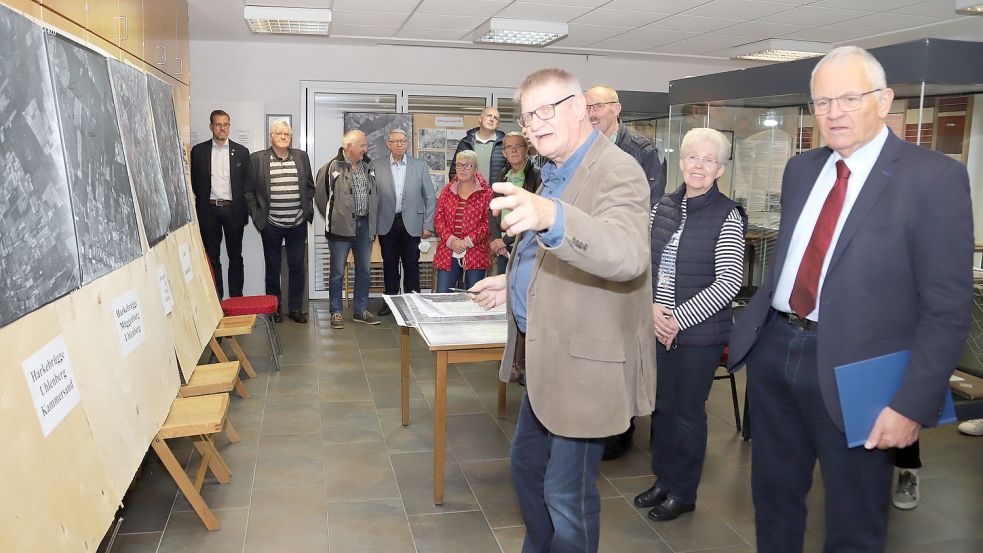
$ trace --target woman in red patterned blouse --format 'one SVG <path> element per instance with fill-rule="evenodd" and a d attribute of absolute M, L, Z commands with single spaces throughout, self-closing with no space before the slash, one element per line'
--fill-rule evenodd
<path fill-rule="evenodd" d="M 470 288 L 482 278 L 492 262 L 488 242 L 488 209 L 493 193 L 485 178 L 477 172 L 477 156 L 473 150 L 463 150 L 456 155 L 456 176 L 442 191 L 438 200 L 434 221 L 435 229 L 440 239 L 433 263 L 437 273 L 436 292 L 447 292 L 459 281 L 463 268 L 465 287 Z"/>

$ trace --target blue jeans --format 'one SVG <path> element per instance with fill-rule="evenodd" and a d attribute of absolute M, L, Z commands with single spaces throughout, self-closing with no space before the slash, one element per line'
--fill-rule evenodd
<path fill-rule="evenodd" d="M 511 474 L 526 527 L 526 534 L 522 553 L 593 553 L 598 550 L 600 523 L 600 497 L 595 483 L 600 473 L 600 463 L 604 448 L 604 439 L 580 439 L 568 438 L 550 433 L 537 418 L 530 406 L 528 396 L 523 396 L 511 448 Z"/>
<path fill-rule="evenodd" d="M 462 271 L 459 259 L 451 258 L 451 269 L 448 271 L 437 269 L 437 274 L 436 293 L 449 292 L 449 287 L 455 287 L 460 279 Z M 486 269 L 470 269 L 464 271 L 464 288 L 469 289 L 480 280 L 485 277 Z"/>
<path fill-rule="evenodd" d="M 347 261 L 349 250 L 353 252 L 355 272 L 354 303 L 354 313 L 360 313 L 368 309 L 368 294 L 370 283 L 370 260 L 373 237 L 369 235 L 368 217 L 361 217 L 357 220 L 355 241 L 329 240 L 330 262 L 330 281 L 329 285 L 330 313 L 341 313 L 343 309 L 343 281 L 344 267 Z"/>

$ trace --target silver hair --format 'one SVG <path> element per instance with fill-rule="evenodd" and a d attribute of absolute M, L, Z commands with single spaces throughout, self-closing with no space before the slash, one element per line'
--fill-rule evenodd
<path fill-rule="evenodd" d="M 589 92 L 596 89 L 603 92 L 605 97 L 609 99 L 606 101 L 621 103 L 617 92 L 612 86 L 602 83 L 601 84 L 597 84 L 589 88 L 586 92 Z"/>
<path fill-rule="evenodd" d="M 719 165 L 725 165 L 730 155 L 731 147 L 730 141 L 724 134 L 717 130 L 709 128 L 694 128 L 687 132 L 682 141 L 680 147 L 680 155 L 687 155 L 694 144 L 705 142 L 711 144 L 716 148 L 717 152 L 716 160 Z"/>
<path fill-rule="evenodd" d="M 280 119 L 275 121 L 270 128 L 270 133 L 273 134 L 281 129 L 285 129 L 292 134 L 292 130 L 290 124 L 285 120 Z"/>
<path fill-rule="evenodd" d="M 821 59 L 812 70 L 810 81 L 810 93 L 811 93 L 816 75 L 820 68 L 827 64 L 841 61 L 851 58 L 858 58 L 864 65 L 871 86 L 875 89 L 887 89 L 886 75 L 882 65 L 870 52 L 860 47 L 851 45 L 838 47 L 832 50 Z M 878 99 L 881 93 L 877 93 Z"/>
<path fill-rule="evenodd" d="M 408 137 L 407 133 L 403 130 L 398 128 L 393 128 L 395 129 L 391 129 L 388 133 L 388 139 L 392 139 L 392 135 L 395 134 L 401 134 L 404 138 L 408 138 Z"/>
<path fill-rule="evenodd" d="M 475 151 L 471 150 L 463 150 L 458 152 L 455 158 L 456 162 L 464 161 L 468 161 L 477 164 L 478 157 Z"/>
<path fill-rule="evenodd" d="M 528 142 L 525 136 L 522 132 L 518 131 L 511 131 L 506 134 L 505 138 L 512 137 L 517 137 L 520 139 L 523 146 L 528 147 Z M 504 138 L 503 141 L 504 143 Z"/>
<path fill-rule="evenodd" d="M 343 140 L 343 147 L 346 148 L 350 146 L 358 137 L 365 138 L 365 134 L 362 130 L 354 129 L 349 131 L 344 135 Z"/>
<path fill-rule="evenodd" d="M 569 93 L 575 95 L 581 95 L 583 90 L 578 79 L 572 74 L 560 68 L 548 68 L 539 70 L 527 76 L 520 86 L 516 90 L 514 96 L 514 100 L 521 105 L 521 99 L 523 94 L 532 88 L 536 88 L 551 83 L 556 83 L 566 88 Z"/>

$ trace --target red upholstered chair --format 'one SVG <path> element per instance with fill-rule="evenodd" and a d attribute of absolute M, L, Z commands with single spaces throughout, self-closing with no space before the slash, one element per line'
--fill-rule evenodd
<path fill-rule="evenodd" d="M 224 300 L 220 299 L 221 307 L 225 316 L 254 315 L 263 320 L 268 332 L 271 345 L 273 361 L 276 371 L 280 370 L 278 355 L 282 353 L 273 315 L 278 313 L 278 297 L 271 295 L 254 295 L 248 296 L 232 297 Z M 213 269 L 209 260 L 209 267 L 214 282 L 215 277 Z"/>

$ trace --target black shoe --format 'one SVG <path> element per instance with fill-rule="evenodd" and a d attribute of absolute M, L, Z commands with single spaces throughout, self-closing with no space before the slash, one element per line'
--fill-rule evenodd
<path fill-rule="evenodd" d="M 275 323 L 282 323 L 284 319 L 283 320 L 283 315 L 280 313 L 276 313 L 272 315 L 272 318 Z"/>
<path fill-rule="evenodd" d="M 299 310 L 289 312 L 289 317 L 293 320 L 298 323 L 305 324 L 308 322 L 306 315 Z"/>
<path fill-rule="evenodd" d="M 382 317 L 383 316 L 387 316 L 391 314 L 392 313 L 388 303 L 384 303 L 382 307 L 378 312 L 378 316 Z"/>
<path fill-rule="evenodd" d="M 695 503 L 683 503 L 671 496 L 667 496 L 665 500 L 648 511 L 647 516 L 649 519 L 657 521 L 667 521 L 672 520 L 678 517 L 682 514 L 695 510 Z"/>
<path fill-rule="evenodd" d="M 648 508 L 653 507 L 663 502 L 666 498 L 668 494 L 668 489 L 661 487 L 657 483 L 652 485 L 649 489 L 636 496 L 633 501 L 634 505 L 639 508 Z"/>
<path fill-rule="evenodd" d="M 630 430 L 625 433 L 608 437 L 605 442 L 605 446 L 602 458 L 604 461 L 617 459 L 624 455 L 627 450 L 631 447 L 633 432 Z"/>

